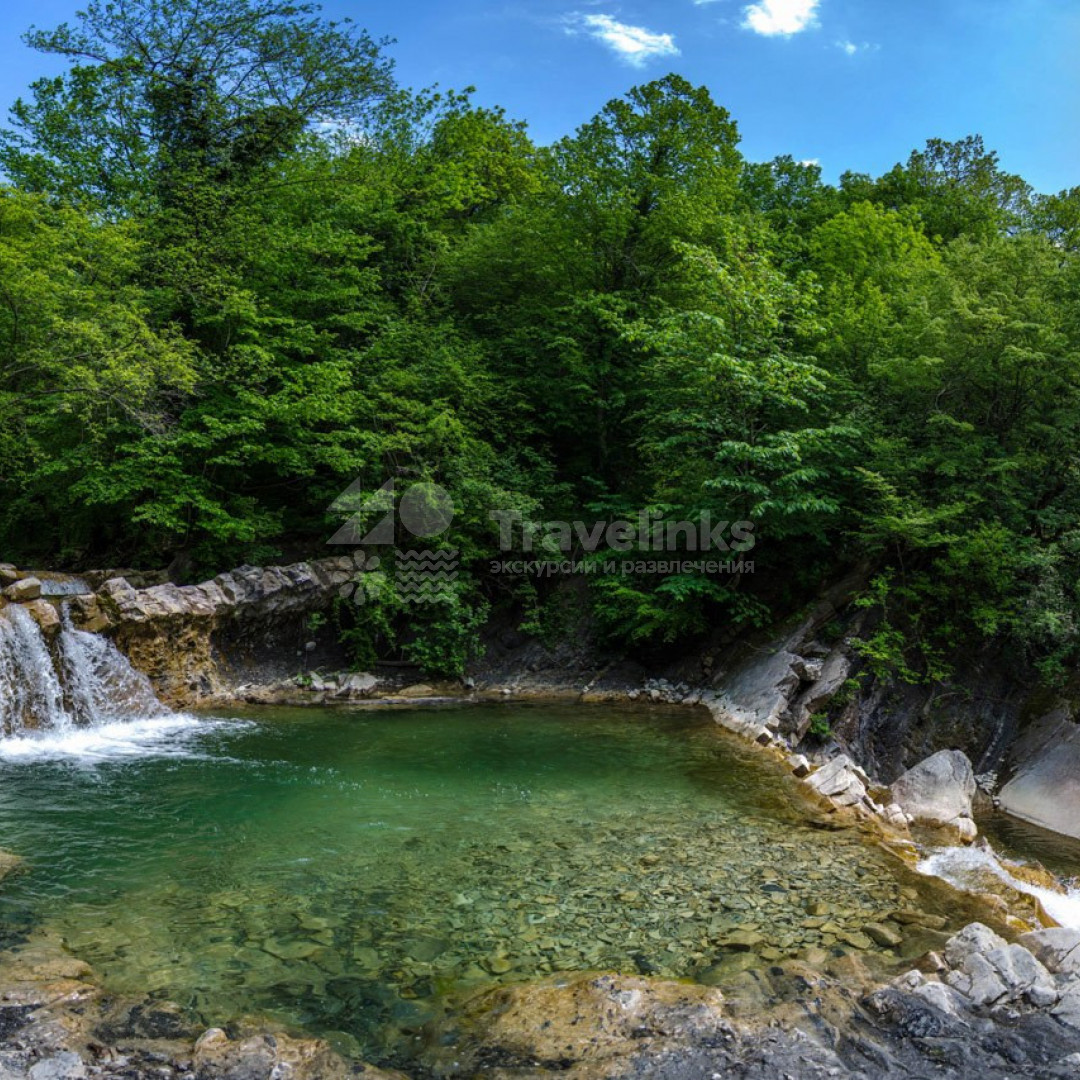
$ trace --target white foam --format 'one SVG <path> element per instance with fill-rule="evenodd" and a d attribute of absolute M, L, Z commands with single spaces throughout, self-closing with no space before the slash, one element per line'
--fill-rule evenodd
<path fill-rule="evenodd" d="M 966 848 L 944 848 L 933 852 L 919 862 L 916 869 L 925 875 L 938 877 L 965 892 L 985 892 L 987 874 L 1019 892 L 1039 899 L 1046 913 L 1062 926 L 1080 929 L 1080 891 L 1075 890 L 1062 893 L 1027 882 L 1012 875 L 988 846 Z"/>
<path fill-rule="evenodd" d="M 182 714 L 168 715 L 109 722 L 93 726 L 46 730 L 0 739 L 0 760 L 19 762 L 62 760 L 88 764 L 142 757 L 189 757 L 199 755 L 194 742 L 209 732 L 235 726 L 234 722 L 208 719 Z"/>

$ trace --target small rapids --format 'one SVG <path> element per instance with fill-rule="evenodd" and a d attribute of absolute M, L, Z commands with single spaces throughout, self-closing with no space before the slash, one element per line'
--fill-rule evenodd
<path fill-rule="evenodd" d="M 106 637 L 73 628 L 66 610 L 62 612 L 62 627 L 51 647 L 36 622 L 19 605 L 9 605 L 0 616 L 0 759 L 13 760 L 71 758 L 87 761 L 182 752 L 183 736 L 205 726 L 205 722 L 168 710 L 156 697 L 149 682 Z"/>
<path fill-rule="evenodd" d="M 950 847 L 931 852 L 917 864 L 917 870 L 925 875 L 938 877 L 960 890 L 976 893 L 991 891 L 996 884 L 1003 884 L 1016 891 L 1038 899 L 1045 913 L 1062 926 L 1080 929 L 1080 890 L 1070 890 L 1063 893 L 1025 881 L 1011 873 L 988 845 L 968 848 Z"/>

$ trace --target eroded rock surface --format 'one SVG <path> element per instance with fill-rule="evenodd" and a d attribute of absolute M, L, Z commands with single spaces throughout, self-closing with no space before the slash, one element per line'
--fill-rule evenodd
<path fill-rule="evenodd" d="M 891 789 L 894 802 L 916 823 L 945 829 L 955 833 L 962 840 L 969 841 L 975 838 L 977 831 L 973 818 L 973 800 L 977 788 L 971 763 L 962 751 L 941 751 L 912 768 L 893 784 Z"/>
<path fill-rule="evenodd" d="M 73 622 L 79 628 L 111 634 L 136 668 L 150 677 L 160 697 L 171 705 L 186 706 L 237 695 L 236 688 L 254 679 L 263 684 L 295 676 L 297 671 L 315 665 L 320 658 L 308 616 L 326 609 L 341 592 L 351 589 L 364 564 L 362 554 L 278 567 L 242 567 L 197 585 L 160 584 L 136 589 L 124 577 L 106 580 L 95 593 L 76 596 L 69 601 Z"/>

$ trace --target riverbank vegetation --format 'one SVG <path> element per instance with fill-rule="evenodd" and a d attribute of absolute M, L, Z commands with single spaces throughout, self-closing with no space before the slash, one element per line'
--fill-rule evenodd
<path fill-rule="evenodd" d="M 870 661 L 912 679 L 939 676 L 956 642 L 999 642 L 1052 676 L 1077 654 L 1080 487 L 1080 187 L 1048 198 L 1007 172 L 979 138 L 928 144 L 881 177 L 848 172 L 830 185 L 814 163 L 745 160 L 735 122 L 707 91 L 673 75 L 633 88 L 554 146 L 534 145 L 524 124 L 461 93 L 407 90 L 394 82 L 390 47 L 309 8 L 263 0 L 144 0 L 118 7 L 92 2 L 73 25 L 28 35 L 34 49 L 71 60 L 65 74 L 34 83 L 0 139 L 0 541 L 9 558 L 57 566 L 167 565 L 184 580 L 235 565 L 320 554 L 342 519 L 328 509 L 344 488 L 377 491 L 387 479 L 436 481 L 451 493 L 459 513 L 435 545 L 460 550 L 462 572 L 433 605 L 408 607 L 389 584 L 360 617 L 353 636 L 422 634 L 460 659 L 491 606 L 517 605 L 537 628 L 564 618 L 549 585 L 487 574 L 500 550 L 496 508 L 539 521 L 657 518 L 755 523 L 754 574 L 587 575 L 580 595 L 612 641 L 641 648 L 682 641 L 712 626 L 757 627 L 848 567 L 866 566 L 875 617 L 862 645 Z"/>

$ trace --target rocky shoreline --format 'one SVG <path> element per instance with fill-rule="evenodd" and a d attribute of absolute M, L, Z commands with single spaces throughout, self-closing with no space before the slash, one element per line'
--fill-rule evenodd
<path fill-rule="evenodd" d="M 879 1077 L 1071 1078 L 1080 1067 L 1080 931 L 1051 929 L 1030 933 L 1011 944 L 982 924 L 973 923 L 888 983 L 876 982 L 853 954 L 840 952 L 817 965 L 792 960 L 747 971 L 727 989 L 611 973 L 572 973 L 485 989 L 446 1002 L 440 1014 L 422 1029 L 415 1061 L 388 1070 L 343 1058 L 326 1042 L 248 1022 L 207 1030 L 174 1002 L 116 998 L 99 989 L 89 968 L 49 938 L 34 939 L 0 957 L 0 1076 L 7 1080 L 286 1080 L 342 1080 L 350 1075 L 389 1080 L 485 1076 L 532 1080 L 557 1072 L 573 1080 L 620 1080 L 631 1077 L 696 1080 L 704 1076 L 872 1080 Z"/>
<path fill-rule="evenodd" d="M 725 973 L 726 989 L 623 974 L 570 973 L 477 991 L 453 1000 L 421 1032 L 423 1046 L 408 1071 L 417 1080 L 438 1076 L 541 1077 L 555 1070 L 573 1078 L 744 1076 L 749 1077 L 1009 1076 L 1064 1077 L 1080 1073 L 1080 931 L 1040 928 L 1037 908 L 1019 918 L 990 905 L 1014 943 L 977 922 L 916 957 L 915 966 L 884 983 L 859 960 L 861 941 L 840 940 L 808 961 L 763 958 Z M 309 615 L 325 609 L 358 571 L 354 559 L 341 558 L 280 568 L 242 568 L 198 586 L 135 585 L 114 575 L 62 596 L 75 626 L 111 635 L 168 703 L 186 707 L 241 702 L 393 707 L 463 700 L 568 696 L 580 701 L 661 701 L 708 709 L 716 721 L 783 762 L 830 828 L 870 828 L 901 857 L 913 856 L 912 826 L 954 843 L 974 841 L 975 770 L 963 752 L 939 750 L 887 785 L 875 781 L 841 745 L 824 746 L 815 756 L 799 752 L 813 717 L 849 680 L 853 662 L 844 640 L 825 647 L 814 636 L 824 617 L 819 611 L 778 644 L 731 663 L 704 665 L 699 680 L 650 676 L 617 665 L 550 678 L 543 662 L 511 650 L 462 686 L 420 684 L 410 672 L 356 673 L 339 670 L 340 657 L 312 630 Z M 118 1001 L 99 988 L 90 969 L 52 939 L 32 939 L 0 955 L 0 1080 L 79 1080 L 84 1077 L 151 1077 L 214 1080 L 402 1075 L 341 1058 L 324 1042 L 251 1024 L 204 1031 L 176 1005 L 156 1000 Z M 23 604 L 47 634 L 59 628 L 58 601 L 35 575 L 3 567 L 6 602 Z M 900 912 L 849 932 L 888 948 L 920 912 Z M 0 865 L 16 873 L 15 859 Z"/>

